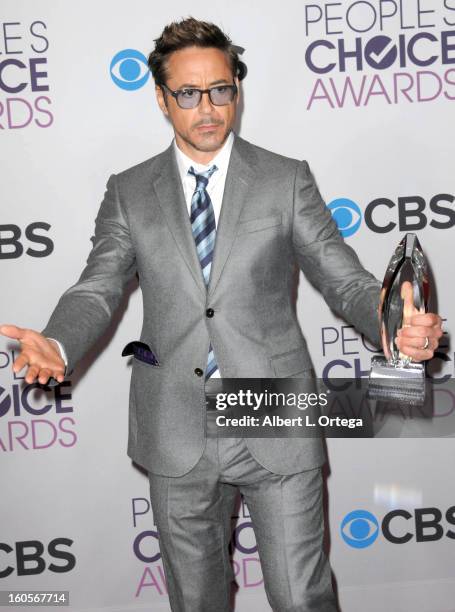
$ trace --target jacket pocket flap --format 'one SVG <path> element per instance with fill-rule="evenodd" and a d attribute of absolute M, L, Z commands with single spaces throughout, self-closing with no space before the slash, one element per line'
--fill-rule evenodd
<path fill-rule="evenodd" d="M 301 348 L 270 357 L 272 368 L 277 376 L 282 377 L 290 376 L 299 372 L 311 369 L 311 361 L 308 352 L 306 348 Z"/>
<path fill-rule="evenodd" d="M 282 214 L 270 216 L 260 218 L 243 221 L 240 221 L 238 227 L 238 234 L 253 232 L 257 231 L 262 230 L 276 226 L 281 225 L 282 221 Z"/>

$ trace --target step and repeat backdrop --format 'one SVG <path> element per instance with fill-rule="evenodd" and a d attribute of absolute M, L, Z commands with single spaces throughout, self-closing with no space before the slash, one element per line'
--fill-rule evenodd
<path fill-rule="evenodd" d="M 172 140 L 172 129 L 158 109 L 145 59 L 166 23 L 189 15 L 218 23 L 242 49 L 248 73 L 241 87 L 242 102 L 237 132 L 248 141 L 291 157 L 307 160 L 346 241 L 356 250 L 363 264 L 381 280 L 394 248 L 407 231 L 417 233 L 431 269 L 432 308 L 443 316 L 445 333 L 428 373 L 438 379 L 454 376 L 454 350 L 450 343 L 454 299 L 453 260 L 455 213 L 455 0 L 343 0 L 339 2 L 288 0 L 282 3 L 245 1 L 185 2 L 110 1 L 2 0 L 0 38 L 1 216 L 0 220 L 1 322 L 42 330 L 61 293 L 78 279 L 90 250 L 94 222 L 109 176 L 162 151 Z M 139 336 L 142 323 L 141 291 L 133 282 L 107 334 L 63 384 L 51 389 L 25 383 L 22 375 L 11 372 L 18 345 L 4 337 L 0 338 L 0 590 L 69 590 L 72 611 L 170 610 L 145 473 L 126 456 L 130 365 L 120 356 L 123 345 Z M 343 612 L 447 612 L 455 610 L 455 445 L 452 437 L 328 441 L 329 467 L 326 474 L 327 542 Z M 302 275 L 298 291 L 298 313 L 318 375 L 367 376 L 373 349 L 348 323 L 336 317 Z M 239 499 L 232 548 L 237 584 L 236 611 L 269 610 L 248 507 Z M 455 398 L 446 392 L 443 410 L 454 411 Z"/>

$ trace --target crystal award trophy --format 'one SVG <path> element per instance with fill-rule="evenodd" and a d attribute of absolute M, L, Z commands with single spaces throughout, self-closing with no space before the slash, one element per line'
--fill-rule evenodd
<path fill-rule="evenodd" d="M 429 285 L 426 261 L 419 242 L 415 234 L 407 233 L 397 247 L 390 261 L 385 274 L 380 296 L 379 310 L 380 332 L 384 356 L 374 356 L 372 361 L 368 387 L 368 398 L 422 405 L 425 400 L 425 363 L 414 363 L 411 358 L 401 353 L 395 343 L 398 329 L 409 324 L 409 319 L 413 314 L 426 312 L 429 294 Z M 411 307 L 409 298 L 412 294 Z M 405 292 L 409 293 L 405 300 Z"/>

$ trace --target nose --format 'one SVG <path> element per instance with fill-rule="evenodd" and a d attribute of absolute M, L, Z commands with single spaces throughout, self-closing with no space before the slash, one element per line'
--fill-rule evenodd
<path fill-rule="evenodd" d="M 202 97 L 199 105 L 199 109 L 200 113 L 204 114 L 211 113 L 214 107 L 214 106 L 210 100 L 208 92 L 202 94 Z"/>

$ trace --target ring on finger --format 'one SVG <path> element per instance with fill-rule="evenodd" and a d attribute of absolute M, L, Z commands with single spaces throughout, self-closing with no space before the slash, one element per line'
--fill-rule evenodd
<path fill-rule="evenodd" d="M 425 342 L 423 348 L 422 346 L 421 350 L 426 350 L 428 348 L 429 344 L 429 339 L 427 335 L 425 338 Z"/>

